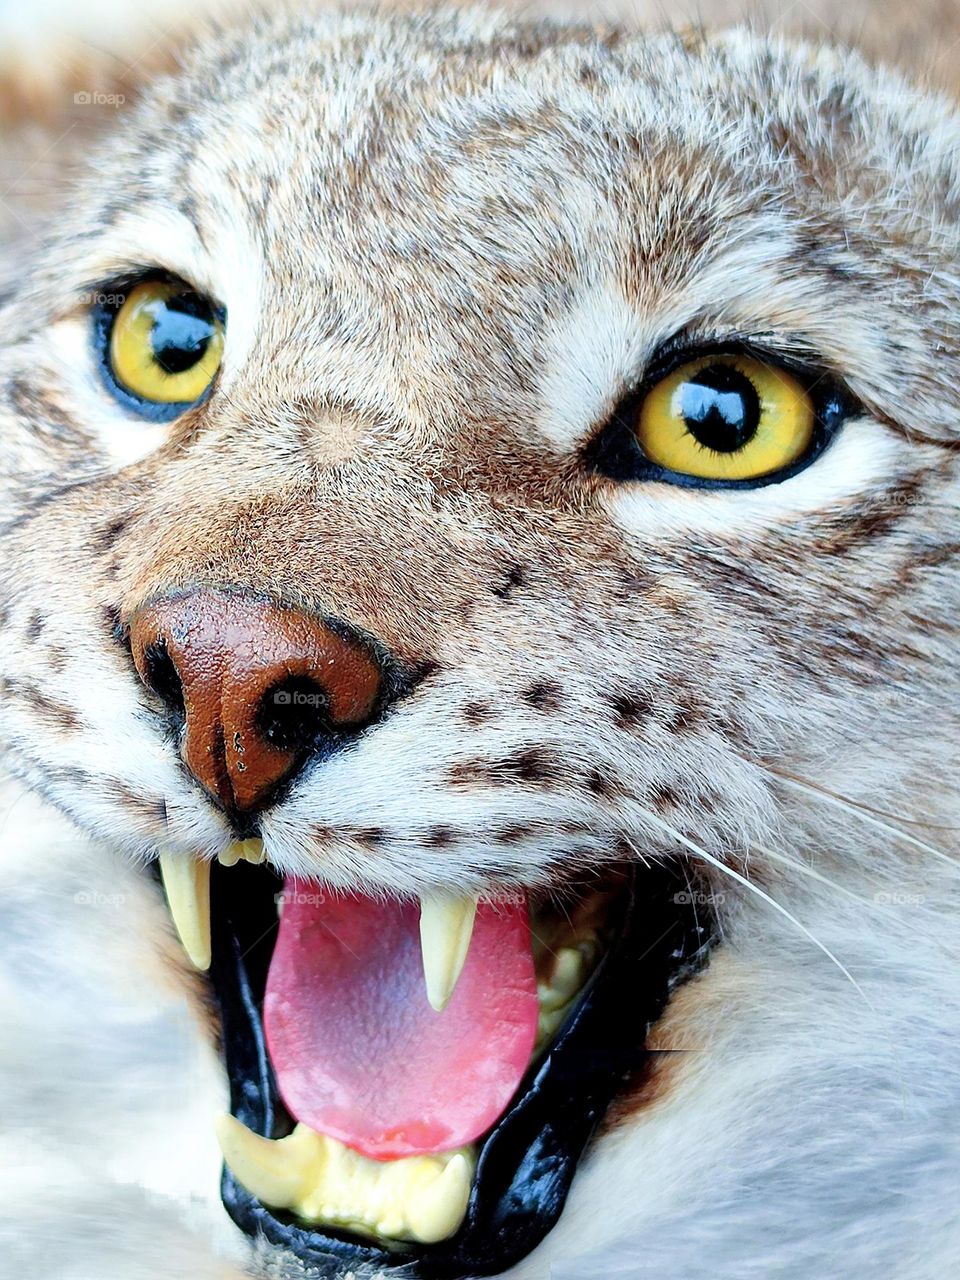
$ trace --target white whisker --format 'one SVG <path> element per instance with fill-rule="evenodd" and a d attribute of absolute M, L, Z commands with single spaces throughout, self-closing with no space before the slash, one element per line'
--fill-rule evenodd
<path fill-rule="evenodd" d="M 758 897 L 785 918 L 816 946 L 847 978 L 871 1009 L 873 1007 L 855 978 L 837 957 L 808 929 L 784 907 L 768 894 L 750 881 L 747 877 L 727 865 L 654 814 L 646 812 L 645 817 L 665 833 Z"/>
<path fill-rule="evenodd" d="M 785 785 L 805 794 L 816 796 L 866 823 L 898 840 L 927 852 L 950 865 L 960 868 L 960 861 L 939 849 L 898 828 L 875 817 L 858 805 L 821 788 L 801 781 L 779 771 L 770 769 L 769 772 Z"/>
<path fill-rule="evenodd" d="M 752 845 L 753 849 L 764 857 L 770 859 L 799 872 L 847 897 L 860 905 L 867 906 L 874 905 L 848 889 L 825 876 L 814 868 L 804 863 L 789 858 L 784 855 L 759 845 Z"/>

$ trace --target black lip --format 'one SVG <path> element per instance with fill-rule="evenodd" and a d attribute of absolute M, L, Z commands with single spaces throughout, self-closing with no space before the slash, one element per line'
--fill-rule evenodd
<path fill-rule="evenodd" d="M 530 1070 L 510 1108 L 482 1142 L 474 1186 L 465 1221 L 454 1238 L 437 1245 L 404 1247 L 391 1251 L 344 1234 L 314 1230 L 261 1204 L 224 1168 L 220 1192 L 229 1215 L 244 1232 L 296 1255 L 317 1277 L 337 1277 L 349 1270 L 371 1266 L 424 1280 L 445 1280 L 502 1273 L 532 1251 L 558 1220 L 580 1158 L 614 1096 L 641 1077 L 651 1057 L 643 1042 L 675 986 L 705 964 L 713 937 L 712 921 L 698 919 L 681 869 L 660 867 L 631 872 L 619 901 L 615 940 L 594 974 L 583 997 L 544 1056 Z M 219 1008 L 233 1114 L 256 1133 L 283 1137 L 286 1116 L 280 1103 L 263 1036 L 260 1008 L 277 927 L 274 896 L 282 884 L 263 868 L 241 864 L 226 872 L 214 866 L 212 980 Z"/>

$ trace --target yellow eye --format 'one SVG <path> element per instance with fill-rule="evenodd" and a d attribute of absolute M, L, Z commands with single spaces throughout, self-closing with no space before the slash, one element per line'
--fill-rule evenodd
<path fill-rule="evenodd" d="M 715 353 L 688 362 L 653 386 L 642 402 L 635 425 L 637 440 L 649 461 L 671 471 L 693 477 L 722 481 L 750 480 L 784 470 L 803 458 L 814 442 L 818 420 L 810 394 L 795 378 L 781 369 L 738 353 Z"/>
<path fill-rule="evenodd" d="M 224 342 L 223 322 L 211 302 L 182 284 L 168 281 L 148 280 L 133 287 L 113 319 L 109 340 L 109 363 L 112 374 L 121 389 L 142 400 L 161 405 L 186 405 L 199 400 L 210 386 L 220 366 Z"/>

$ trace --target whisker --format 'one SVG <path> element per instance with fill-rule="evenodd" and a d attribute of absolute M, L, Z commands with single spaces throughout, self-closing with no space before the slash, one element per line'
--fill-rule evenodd
<path fill-rule="evenodd" d="M 847 978 L 872 1010 L 873 1006 L 854 977 L 836 956 L 808 929 L 777 901 L 743 875 L 727 865 L 657 816 L 645 811 L 645 817 L 667 835 L 684 846 L 721 872 L 740 884 L 765 902 L 786 919 L 816 946 Z"/>
<path fill-rule="evenodd" d="M 773 774 L 778 778 L 790 780 L 810 787 L 818 792 L 839 801 L 844 801 L 856 809 L 882 818 L 895 819 L 910 826 L 924 827 L 936 831 L 955 832 L 960 831 L 960 825 L 935 823 L 925 819 L 912 819 L 867 805 L 844 796 L 804 779 L 771 766 L 765 766 L 767 772 Z"/>
<path fill-rule="evenodd" d="M 910 845 L 929 853 L 953 867 L 960 867 L 960 862 L 943 851 L 892 825 L 874 817 L 859 806 L 842 798 L 811 784 L 805 783 L 783 772 L 771 769 L 769 771 L 787 786 L 806 794 L 817 796 L 875 828 Z"/>
<path fill-rule="evenodd" d="M 765 857 L 799 872 L 849 898 L 860 905 L 869 907 L 873 904 L 841 885 L 833 881 L 807 864 L 797 861 L 775 851 L 758 845 L 752 845 L 753 850 Z"/>

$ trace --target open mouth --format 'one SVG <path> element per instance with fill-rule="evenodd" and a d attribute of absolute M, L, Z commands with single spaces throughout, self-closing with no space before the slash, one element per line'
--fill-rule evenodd
<path fill-rule="evenodd" d="M 542 899 L 520 893 L 483 899 L 436 899 L 417 904 L 333 893 L 319 884 L 280 879 L 263 859 L 259 841 L 236 845 L 211 866 L 166 856 L 161 869 L 173 916 L 189 954 L 209 972 L 221 1019 L 232 1112 L 217 1123 L 225 1160 L 221 1191 L 225 1207 L 241 1229 L 295 1255 L 318 1274 L 334 1276 L 369 1267 L 427 1278 L 499 1275 L 540 1243 L 559 1217 L 580 1159 L 613 1097 L 638 1082 L 648 1064 L 647 1035 L 677 984 L 704 964 L 712 938 L 712 922 L 698 912 L 682 869 L 663 867 L 611 871 L 601 883 Z"/>

